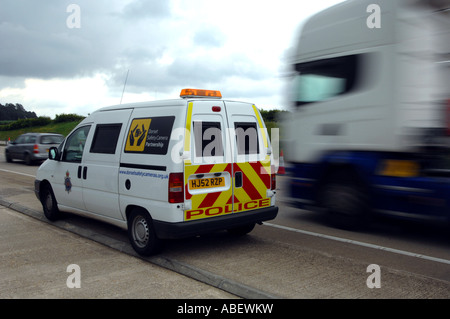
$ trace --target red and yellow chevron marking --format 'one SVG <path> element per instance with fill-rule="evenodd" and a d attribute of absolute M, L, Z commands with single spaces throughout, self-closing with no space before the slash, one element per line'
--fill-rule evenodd
<path fill-rule="evenodd" d="M 263 161 L 251 162 L 196 165 L 192 165 L 190 158 L 185 160 L 185 192 L 186 200 L 191 200 L 191 209 L 184 211 L 184 220 L 193 220 L 238 212 L 246 211 L 269 206 L 271 201 L 267 196 L 267 191 L 271 186 L 271 173 L 270 156 L 266 156 Z M 214 188 L 210 188 L 206 191 L 199 194 L 191 194 L 189 191 L 188 180 L 191 175 L 196 174 L 216 173 L 217 172 L 228 172 L 231 178 L 231 184 L 228 190 L 223 191 L 214 191 Z M 190 131 L 193 107 L 193 103 L 189 102 L 187 111 L 186 124 L 187 137 L 185 138 L 184 151 L 190 151 Z M 267 148 L 269 144 L 265 128 L 261 117 L 255 105 L 252 105 L 259 126 L 261 130 L 264 147 Z M 242 172 L 242 187 L 235 187 L 235 172 Z"/>
<path fill-rule="evenodd" d="M 253 209 L 252 207 L 245 206 L 245 203 L 267 198 L 267 189 L 270 189 L 270 162 L 267 162 L 265 166 L 263 162 L 255 162 L 251 163 L 234 163 L 234 173 L 241 171 L 243 176 L 242 187 L 234 188 L 234 210 L 235 212 Z"/>
<path fill-rule="evenodd" d="M 267 189 L 270 189 L 270 161 L 261 161 L 249 163 L 238 163 L 232 164 L 196 165 L 185 165 L 185 188 L 186 200 L 191 200 L 192 205 L 190 210 L 185 211 L 185 220 L 193 220 L 255 209 L 270 206 L 270 198 L 267 198 Z M 226 191 L 220 191 L 216 192 L 212 189 L 207 193 L 193 195 L 189 193 L 188 184 L 188 179 L 191 174 L 200 174 L 213 173 L 216 172 L 228 172 L 231 177 L 231 182 L 234 186 L 234 174 L 241 171 L 243 178 L 242 187 L 235 188 L 231 187 Z"/>

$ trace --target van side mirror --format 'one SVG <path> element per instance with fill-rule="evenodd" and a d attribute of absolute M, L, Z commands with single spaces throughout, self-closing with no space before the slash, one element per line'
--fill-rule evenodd
<path fill-rule="evenodd" d="M 48 158 L 51 160 L 55 160 L 59 161 L 59 156 L 60 158 L 59 154 L 58 149 L 57 147 L 52 147 L 49 149 Z"/>

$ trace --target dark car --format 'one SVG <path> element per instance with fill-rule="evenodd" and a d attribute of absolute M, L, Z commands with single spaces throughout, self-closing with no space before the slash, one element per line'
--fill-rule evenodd
<path fill-rule="evenodd" d="M 57 146 L 63 141 L 64 137 L 63 135 L 50 133 L 27 133 L 22 135 L 21 135 L 14 141 L 9 143 L 5 149 L 5 157 L 7 162 L 12 162 L 12 160 L 17 159 L 25 161 L 27 165 L 31 165 L 34 161 L 45 161 L 48 157 L 48 151 L 50 147 Z"/>

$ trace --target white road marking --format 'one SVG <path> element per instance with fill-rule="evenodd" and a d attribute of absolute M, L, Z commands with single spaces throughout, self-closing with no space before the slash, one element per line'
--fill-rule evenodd
<path fill-rule="evenodd" d="M 262 224 L 272 227 L 285 230 L 304 234 L 308 235 L 327 239 L 360 246 L 365 247 L 381 250 L 403 255 L 422 259 L 441 263 L 446 264 L 450 264 L 450 260 L 429 256 L 397 249 L 382 246 L 348 239 L 317 233 L 298 229 L 285 226 L 268 223 L 264 223 Z"/>
<path fill-rule="evenodd" d="M 0 169 L 0 171 L 11 173 L 17 174 L 21 175 L 35 178 L 35 175 L 28 174 L 14 171 L 2 169 Z"/>
<path fill-rule="evenodd" d="M 422 259 L 437 262 L 446 264 L 450 264 L 450 260 L 429 256 L 397 249 L 382 246 L 363 242 L 353 240 L 344 238 L 312 232 L 275 224 L 263 222 L 264 225 L 276 228 L 308 235 L 327 239 L 345 243 L 381 250 L 403 255 Z M 0 171 L 17 174 L 21 175 L 35 178 L 34 175 L 18 172 L 2 169 Z"/>

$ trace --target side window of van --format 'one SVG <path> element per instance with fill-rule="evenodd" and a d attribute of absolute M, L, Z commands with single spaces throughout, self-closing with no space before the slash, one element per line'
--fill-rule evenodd
<path fill-rule="evenodd" d="M 91 126 L 84 126 L 79 128 L 70 135 L 67 139 L 64 147 L 62 160 L 68 162 L 72 162 L 79 163 L 81 162 L 85 144 Z"/>
<path fill-rule="evenodd" d="M 97 124 L 92 143 L 90 150 L 90 154 L 91 153 L 115 154 L 116 150 L 117 143 L 122 125 L 121 122 L 117 124 Z"/>
<path fill-rule="evenodd" d="M 235 122 L 235 131 L 238 155 L 242 155 L 259 154 L 259 144 L 257 126 L 255 122 Z"/>
<path fill-rule="evenodd" d="M 224 156 L 224 151 L 222 139 L 222 135 L 221 122 L 194 121 L 193 125 L 194 129 L 195 152 L 197 157 L 220 156 Z"/>

